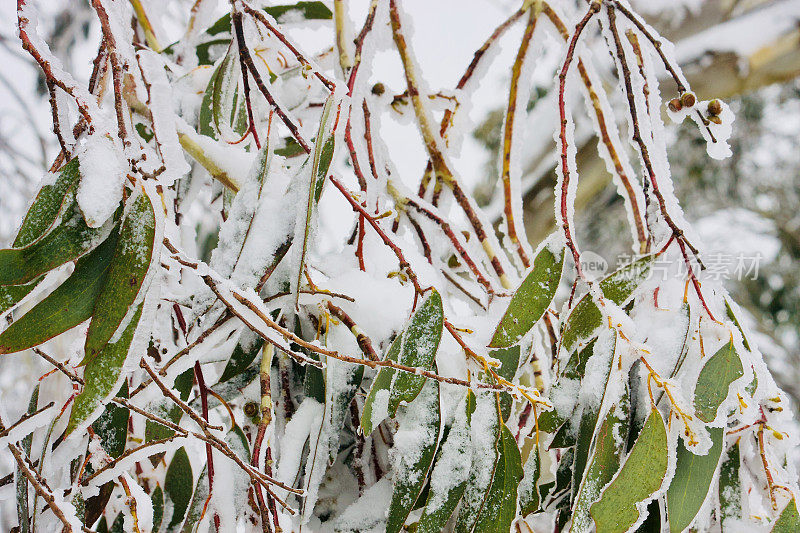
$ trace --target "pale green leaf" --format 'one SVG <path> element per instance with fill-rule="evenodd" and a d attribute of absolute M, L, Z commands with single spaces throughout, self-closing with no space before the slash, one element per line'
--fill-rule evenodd
<path fill-rule="evenodd" d="M 732 339 L 717 351 L 706 363 L 700 372 L 695 389 L 694 405 L 696 416 L 705 422 L 711 422 L 716 418 L 718 409 L 728 396 L 730 385 L 737 379 L 744 375 L 741 360 L 736 352 Z"/>

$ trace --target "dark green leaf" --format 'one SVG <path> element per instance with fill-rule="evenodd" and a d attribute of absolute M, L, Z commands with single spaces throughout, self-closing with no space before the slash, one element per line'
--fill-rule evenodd
<path fill-rule="evenodd" d="M 520 512 L 521 516 L 526 516 L 539 510 L 540 508 L 540 500 L 538 488 L 541 472 L 541 460 L 538 446 L 535 438 L 529 438 L 526 444 L 532 446 L 523 468 L 523 477 L 518 487 Z"/>
<path fill-rule="evenodd" d="M 701 507 L 706 498 L 721 455 L 724 437 L 723 428 L 709 428 L 712 446 L 708 453 L 702 456 L 697 455 L 686 449 L 682 440 L 678 442 L 676 470 L 674 476 L 667 492 L 667 507 L 670 529 L 672 533 L 681 532 L 689 526 Z"/>
<path fill-rule="evenodd" d="M 618 474 L 603 491 L 599 500 L 590 507 L 590 513 L 595 522 L 597 533 L 620 532 L 627 530 L 641 519 L 639 505 L 650 498 L 654 493 L 660 489 L 667 471 L 668 459 L 668 451 L 667 434 L 663 419 L 657 409 L 653 409 L 639 436 L 637 441 Z"/>
<path fill-rule="evenodd" d="M 127 440 L 128 424 L 130 414 L 128 409 L 111 402 L 106 405 L 103 412 L 97 420 L 92 424 L 93 429 L 97 434 L 104 449 L 112 458 L 118 458 L 125 450 Z M 123 385 L 117 394 L 118 397 L 124 398 L 128 398 L 128 385 L 127 381 L 123 381 Z"/>
<path fill-rule="evenodd" d="M 507 309 L 500 321 L 489 346 L 494 347 L 506 347 L 519 341 L 535 324 L 543 315 L 553 298 L 558 287 L 562 275 L 564 258 L 563 250 L 556 256 L 546 245 L 535 257 L 532 268 L 512 297 Z"/>
<path fill-rule="evenodd" d="M 470 431 L 470 420 L 475 407 L 475 397 L 472 391 L 468 390 L 464 400 L 459 403 L 452 425 L 446 438 L 442 444 L 440 452 L 431 475 L 430 486 L 426 505 L 417 527 L 417 533 L 438 533 L 442 531 L 464 493 L 470 468 L 472 447 Z"/>
<path fill-rule="evenodd" d="M 727 452 L 720 468 L 719 482 L 720 514 L 720 521 L 722 525 L 723 531 L 726 531 L 726 520 L 730 518 L 739 520 L 742 516 L 741 491 L 741 483 L 739 473 L 741 464 L 740 459 L 739 443 L 737 441 Z"/>
<path fill-rule="evenodd" d="M 182 446 L 175 453 L 170 463 L 166 473 L 164 489 L 167 501 L 171 503 L 172 513 L 167 529 L 169 531 L 175 531 L 182 523 L 192 497 L 194 485 L 191 464 L 185 450 Z"/>
<path fill-rule="evenodd" d="M 220 383 L 225 382 L 245 371 L 255 359 L 262 347 L 264 342 L 260 336 L 253 335 L 248 331 L 244 331 L 233 351 L 219 380 Z"/>
<path fill-rule="evenodd" d="M 629 401 L 626 393 L 620 406 L 615 406 L 610 409 L 597 433 L 591 458 L 579 486 L 575 489 L 577 493 L 574 498 L 573 517 L 570 531 L 578 533 L 591 531 L 593 523 L 590 514 L 590 507 L 599 498 L 601 491 L 610 481 L 619 468 L 625 452 L 625 436 L 628 430 Z"/>
<path fill-rule="evenodd" d="M 160 486 L 158 484 L 151 494 L 151 501 L 153 508 L 153 531 L 159 531 L 161 523 L 163 519 L 164 507 L 164 499 L 163 492 Z"/>
<path fill-rule="evenodd" d="M 395 338 L 387 353 L 386 359 L 394 361 L 406 366 L 430 369 L 434 362 L 443 331 L 443 313 L 441 295 L 433 288 L 429 294 L 418 307 L 403 332 Z M 375 379 L 365 402 L 361 423 L 365 435 L 371 433 L 378 424 L 388 416 L 394 416 L 401 402 L 411 403 L 421 391 L 426 381 L 426 377 L 385 367 L 381 369 Z"/>
<path fill-rule="evenodd" d="M 75 398 L 66 432 L 70 433 L 93 415 L 109 398 L 114 391 L 118 390 L 121 371 L 130 349 L 132 341 L 141 317 L 142 306 L 140 306 L 124 331 L 120 339 L 113 343 L 109 343 L 96 358 L 86 365 L 84 372 L 84 386 L 82 392 Z M 106 409 L 118 409 L 126 413 L 127 409 L 110 405 Z M 112 426 L 123 422 L 112 417 L 115 421 Z M 125 439 L 122 437 L 121 443 L 124 451 Z M 127 431 L 127 414 L 125 418 L 125 431 Z M 113 411 L 122 418 L 122 412 Z M 127 383 L 122 390 L 127 391 Z"/>
<path fill-rule="evenodd" d="M 88 227 L 76 203 L 72 202 L 65 209 L 60 224 L 38 239 L 23 247 L 0 250 L 0 285 L 21 285 L 29 282 L 67 262 L 80 258 L 95 248 L 107 237 L 112 223 L 107 223 L 97 229 Z"/>
<path fill-rule="evenodd" d="M 29 509 L 28 480 L 17 465 L 15 479 L 16 483 L 15 487 L 16 491 L 18 523 L 20 528 L 20 533 L 30 533 Z M 38 383 L 34 388 L 29 403 L 27 413 L 31 414 L 35 412 L 38 407 L 39 387 Z M 25 436 L 20 444 L 25 454 L 30 455 L 33 437 L 32 433 Z"/>
<path fill-rule="evenodd" d="M 0 334 L 0 354 L 21 351 L 38 345 L 82 323 L 91 317 L 97 296 L 102 288 L 114 251 L 117 239 L 115 231 L 108 239 L 85 257 L 79 260 L 71 276 L 50 294 Z"/>
<path fill-rule="evenodd" d="M 695 390 L 694 404 L 696 416 L 705 422 L 711 422 L 716 418 L 718 409 L 728 396 L 730 385 L 737 379 L 744 375 L 741 361 L 735 350 L 732 339 L 717 351 L 706 363 L 700 372 Z"/>
<path fill-rule="evenodd" d="M 395 446 L 392 454 L 393 476 L 393 492 L 389 509 L 386 529 L 386 533 L 398 533 L 401 529 L 424 487 L 435 453 L 439 435 L 440 426 L 439 383 L 429 379 L 416 399 L 399 413 L 399 428 L 395 435 Z"/>
<path fill-rule="evenodd" d="M 515 439 L 506 425 L 502 423 L 498 449 L 499 455 L 491 486 L 487 495 L 486 501 L 475 529 L 476 532 L 497 533 L 506 533 L 511 530 L 511 525 L 516 515 L 517 493 L 517 488 L 523 476 L 520 454 Z"/>
<path fill-rule="evenodd" d="M 86 338 L 84 363 L 92 360 L 109 342 L 120 327 L 126 317 L 135 312 L 134 306 L 141 297 L 141 292 L 150 267 L 153 261 L 155 246 L 156 223 L 154 208 L 147 194 L 143 193 L 135 198 L 129 212 L 122 223 L 114 255 L 103 287 L 97 298 Z"/>

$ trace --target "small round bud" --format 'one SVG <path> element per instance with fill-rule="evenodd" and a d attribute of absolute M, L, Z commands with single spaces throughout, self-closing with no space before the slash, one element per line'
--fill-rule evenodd
<path fill-rule="evenodd" d="M 681 97 L 681 102 L 684 107 L 690 107 L 694 106 L 696 102 L 696 98 L 694 94 L 690 92 L 686 92 Z"/>
<path fill-rule="evenodd" d="M 380 96 L 385 93 L 385 87 L 383 83 L 378 82 L 373 86 L 371 91 L 373 95 Z"/>
<path fill-rule="evenodd" d="M 707 117 L 708 121 L 715 124 L 719 125 L 722 124 L 722 120 L 719 116 L 715 115 L 710 115 L 712 116 Z"/>
<path fill-rule="evenodd" d="M 257 416 L 259 411 L 259 406 L 257 402 L 251 401 L 246 403 L 243 407 L 244 414 L 249 418 L 253 418 Z"/>
<path fill-rule="evenodd" d="M 716 99 L 709 101 L 707 108 L 709 115 L 719 115 L 722 111 L 722 105 L 720 101 Z"/>
<path fill-rule="evenodd" d="M 675 112 L 679 112 L 682 108 L 683 107 L 680 99 L 676 98 L 673 99 L 668 102 L 668 107 L 670 111 Z"/>

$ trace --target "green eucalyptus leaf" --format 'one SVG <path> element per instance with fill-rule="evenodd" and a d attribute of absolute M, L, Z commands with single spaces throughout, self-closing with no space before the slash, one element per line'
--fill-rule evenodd
<path fill-rule="evenodd" d="M 192 497 L 194 486 L 191 464 L 185 450 L 182 446 L 175 452 L 167 470 L 165 478 L 164 492 L 169 503 L 166 508 L 172 507 L 172 513 L 167 528 L 168 532 L 177 531 L 180 527 L 187 512 Z"/>
<path fill-rule="evenodd" d="M 17 465 L 16 468 L 15 482 L 17 505 L 17 514 L 20 533 L 29 533 L 31 529 L 29 507 L 28 480 Z M 38 383 L 34 388 L 29 403 L 27 413 L 30 414 L 34 413 L 38 407 L 39 387 Z M 32 445 L 33 433 L 28 433 L 21 442 L 21 447 L 26 454 L 30 455 Z"/>
<path fill-rule="evenodd" d="M 104 285 L 95 303 L 93 314 L 86 336 L 84 364 L 100 353 L 120 328 L 125 319 L 135 313 L 137 300 L 141 301 L 148 272 L 153 262 L 155 250 L 156 222 L 154 208 L 148 195 L 142 192 L 133 200 L 131 208 L 122 223 L 114 255 L 109 268 Z"/>
<path fill-rule="evenodd" d="M 558 287 L 563 271 L 564 257 L 563 250 L 556 255 L 550 248 L 544 246 L 535 258 L 531 269 L 511 299 L 506 310 L 497 327 L 488 347 L 507 347 L 519 341 L 535 324 L 543 315 L 552 301 Z"/>
<path fill-rule="evenodd" d="M 444 320 L 441 295 L 433 288 L 428 295 L 420 304 L 402 333 L 395 338 L 385 358 L 406 366 L 429 369 L 433 366 L 442 334 Z M 403 402 L 410 403 L 421 391 L 426 381 L 426 377 L 385 367 L 378 372 L 365 403 L 361 421 L 361 426 L 365 434 L 369 434 L 388 416 L 394 417 L 398 407 Z"/>
<path fill-rule="evenodd" d="M 118 389 L 121 376 L 121 371 L 130 350 L 133 339 L 141 317 L 142 306 L 140 306 L 118 341 L 109 344 L 84 368 L 84 386 L 80 394 L 75 398 L 66 432 L 70 433 L 77 427 L 93 416 L 100 407 L 106 403 L 114 392 Z M 122 410 L 127 414 L 127 409 L 108 404 L 106 411 L 110 409 L 117 409 L 121 411 L 108 412 L 112 428 L 118 424 L 122 424 Z M 127 418 L 125 418 L 125 431 L 127 431 Z M 123 451 L 125 440 L 121 439 Z M 123 391 L 128 390 L 125 384 Z"/>
<path fill-rule="evenodd" d="M 456 521 L 456 533 L 468 533 L 473 531 L 480 517 L 487 499 L 499 458 L 498 445 L 500 437 L 502 423 L 500 419 L 497 401 L 494 393 L 485 391 L 476 393 L 475 409 L 471 418 L 472 463 Z"/>
<path fill-rule="evenodd" d="M 709 428 L 712 446 L 706 455 L 696 455 L 687 449 L 680 438 L 678 444 L 676 470 L 666 495 L 668 516 L 671 533 L 681 532 L 689 526 L 704 502 L 709 491 L 710 486 L 720 459 L 724 438 L 724 428 Z"/>
<path fill-rule="evenodd" d="M 538 445 L 535 438 L 531 438 L 532 446 L 528 456 L 523 467 L 523 476 L 518 487 L 520 515 L 525 516 L 540 510 L 540 499 L 538 490 L 538 486 L 541 474 L 541 459 Z"/>
<path fill-rule="evenodd" d="M 156 485 L 151 494 L 151 502 L 153 509 L 153 531 L 159 531 L 163 520 L 164 508 L 164 497 L 162 488 L 158 485 Z"/>
<path fill-rule="evenodd" d="M 590 514 L 590 506 L 600 498 L 601 491 L 611 480 L 620 467 L 625 451 L 625 439 L 628 429 L 629 402 L 627 393 L 620 404 L 611 408 L 602 423 L 595 437 L 592 454 L 575 496 L 572 517 L 571 532 L 580 533 L 591 531 L 593 523 Z"/>
<path fill-rule="evenodd" d="M 0 285 L 20 285 L 25 284 L 68 262 L 82 257 L 91 251 L 107 238 L 113 225 L 113 221 L 108 222 L 99 228 L 88 227 L 76 203 L 72 202 L 65 210 L 60 224 L 37 240 L 23 247 L 0 250 Z"/>
<path fill-rule="evenodd" d="M 783 510 L 775 522 L 771 530 L 772 533 L 795 533 L 800 531 L 800 515 L 798 511 L 795 499 L 793 497 Z"/>
<path fill-rule="evenodd" d="M 666 429 L 663 419 L 657 409 L 653 409 L 646 422 L 635 444 L 619 472 L 603 491 L 599 500 L 590 506 L 590 513 L 595 522 L 597 533 L 619 532 L 626 531 L 642 518 L 641 513 L 644 509 L 643 505 L 662 485 L 667 472 L 668 458 L 668 446 Z"/>
<path fill-rule="evenodd" d="M 723 530 L 726 531 L 726 521 L 729 519 L 737 520 L 742 518 L 741 483 L 739 472 L 741 466 L 739 445 L 738 440 L 727 452 L 724 457 L 720 468 L 719 483 L 720 515 L 720 520 Z"/>
<path fill-rule="evenodd" d="M 248 330 L 242 332 L 239 341 L 235 347 L 219 379 L 220 383 L 226 382 L 239 375 L 247 369 L 255 359 L 264 344 L 263 338 L 254 334 Z"/>
<path fill-rule="evenodd" d="M 127 441 L 128 423 L 130 416 L 129 408 L 119 406 L 112 402 L 107 403 L 103 412 L 91 426 L 99 438 L 104 450 L 113 458 L 118 458 L 124 453 Z M 123 379 L 123 384 L 116 397 L 124 398 L 128 398 L 129 391 L 127 381 Z"/>
<path fill-rule="evenodd" d="M 443 442 L 430 479 L 430 488 L 424 510 L 417 527 L 417 533 L 438 533 L 444 530 L 446 524 L 464 494 L 471 465 L 472 447 L 470 429 L 471 417 L 475 407 L 475 394 L 469 389 L 463 400 L 458 404 L 453 423 L 446 438 Z"/>
<path fill-rule="evenodd" d="M 656 255 L 647 255 L 616 271 L 601 281 L 599 285 L 605 297 L 618 305 L 623 305 L 631 296 L 640 283 L 646 279 Z M 595 329 L 602 325 L 602 314 L 592 299 L 591 295 L 587 294 L 577 303 L 568 316 L 561 340 L 563 349 L 571 351 L 578 341 L 590 338 Z"/>
<path fill-rule="evenodd" d="M 705 422 L 711 422 L 716 418 L 718 409 L 728 396 L 730 385 L 744 374 L 742 364 L 731 339 L 728 343 L 722 346 L 705 364 L 700 372 L 695 389 L 694 405 L 696 417 Z"/>
<path fill-rule="evenodd" d="M 498 445 L 498 460 L 490 488 L 487 495 L 486 500 L 475 528 L 476 532 L 497 533 L 507 533 L 511 528 L 512 523 L 516 515 L 517 495 L 517 488 L 523 476 L 520 453 L 515 440 L 507 426 L 502 423 Z"/>
<path fill-rule="evenodd" d="M 86 256 L 78 261 L 71 276 L 44 299 L 13 323 L 0 334 L 0 354 L 18 352 L 38 345 L 88 320 L 92 315 L 97 297 L 102 289 L 113 256 L 118 233 L 114 232 L 103 243 Z"/>
<path fill-rule="evenodd" d="M 441 420 L 440 413 L 439 382 L 429 379 L 422 390 L 413 402 L 402 408 L 398 415 L 399 427 L 394 438 L 395 445 L 390 453 L 393 469 L 393 492 L 389 509 L 386 529 L 386 533 L 397 533 L 401 531 L 408 515 L 419 498 L 426 481 L 435 453 L 439 435 Z"/>

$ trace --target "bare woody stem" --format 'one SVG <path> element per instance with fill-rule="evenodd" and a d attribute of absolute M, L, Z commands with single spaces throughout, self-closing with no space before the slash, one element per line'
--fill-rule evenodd
<path fill-rule="evenodd" d="M 579 56 L 577 65 L 580 76 L 590 98 L 597 122 L 601 140 L 605 146 L 612 161 L 616 172 L 626 191 L 635 228 L 641 251 L 644 251 L 647 243 L 647 237 L 637 199 L 631 180 L 627 175 L 621 162 L 619 151 L 612 141 L 609 133 L 606 119 L 598 96 L 583 60 Z M 542 3 L 542 10 L 567 43 L 570 38 L 569 32 L 563 21 L 548 3 Z"/>
<path fill-rule="evenodd" d="M 330 313 L 343 322 L 355 337 L 358 344 L 364 354 L 372 361 L 379 361 L 380 359 L 373 347 L 371 340 L 346 312 L 329 301 L 326 304 Z"/>
<path fill-rule="evenodd" d="M 394 40 L 403 65 L 408 89 L 408 93 L 416 114 L 418 126 L 435 173 L 437 180 L 441 181 L 450 188 L 456 201 L 464 212 L 473 228 L 483 248 L 504 288 L 511 288 L 511 284 L 494 249 L 488 234 L 467 195 L 455 177 L 438 145 L 437 140 L 438 133 L 434 131 L 431 117 L 419 92 L 416 70 L 401 25 L 400 17 L 397 7 L 396 0 L 390 0 L 389 9 Z"/>
<path fill-rule="evenodd" d="M 716 320 L 707 305 L 700 289 L 700 284 L 696 276 L 686 249 L 688 247 L 694 254 L 698 253 L 684 237 L 683 232 L 669 215 L 664 197 L 659 188 L 656 173 L 651 160 L 647 146 L 641 134 L 636 106 L 636 100 L 633 93 L 630 70 L 628 66 L 626 55 L 618 31 L 616 21 L 616 13 L 614 7 L 608 4 L 607 8 L 610 30 L 612 34 L 623 78 L 629 111 L 633 127 L 632 138 L 637 145 L 655 196 L 664 219 L 671 230 L 687 266 L 688 275 L 703 306 L 711 319 Z"/>
<path fill-rule="evenodd" d="M 122 90 L 123 66 L 120 62 L 115 39 L 106 10 L 100 0 L 92 0 L 92 4 L 98 16 L 101 26 L 104 40 L 105 40 L 111 65 L 113 86 L 114 90 L 115 110 L 119 137 L 125 147 L 130 144 L 127 134 L 125 122 Z"/>
<path fill-rule="evenodd" d="M 270 92 L 253 62 L 244 37 L 242 12 L 236 11 L 232 15 L 232 22 L 237 42 L 239 53 L 242 61 L 246 67 L 246 71 L 242 74 L 247 77 L 247 70 L 252 76 L 259 90 L 281 119 L 284 124 L 298 143 L 306 153 L 311 153 L 311 148 L 301 134 L 298 127 L 289 117 L 285 110 L 279 105 Z"/>
<path fill-rule="evenodd" d="M 575 49 L 581 34 L 590 20 L 600 9 L 600 3 L 594 0 L 584 17 L 578 22 L 570 40 L 563 65 L 559 75 L 559 82 L 558 103 L 560 118 L 560 131 L 559 136 L 561 152 L 561 165 L 562 175 L 559 205 L 561 223 L 566 243 L 572 254 L 577 272 L 580 278 L 584 278 L 580 262 L 580 253 L 572 237 L 569 218 L 569 201 L 568 194 L 570 179 L 570 173 L 568 151 L 567 128 L 568 123 L 566 113 L 565 94 L 567 74 L 575 53 Z"/>
<path fill-rule="evenodd" d="M 538 16 L 538 9 L 532 5 L 529 9 L 529 17 L 512 69 L 507 108 L 505 118 L 502 152 L 502 164 L 501 177 L 503 185 L 504 199 L 504 210 L 508 236 L 514 246 L 519 257 L 526 269 L 531 266 L 530 259 L 526 250 L 517 233 L 514 204 L 514 192 L 512 187 L 511 168 L 511 155 L 520 79 L 524 62 L 533 36 Z"/>

